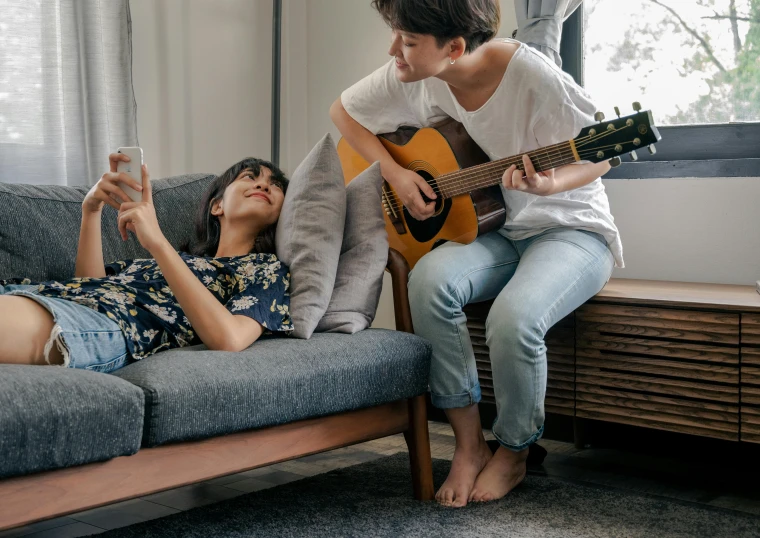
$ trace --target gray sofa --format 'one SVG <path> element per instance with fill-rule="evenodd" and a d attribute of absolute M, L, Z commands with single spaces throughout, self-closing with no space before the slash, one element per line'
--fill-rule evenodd
<path fill-rule="evenodd" d="M 388 265 L 393 277 L 398 331 L 370 329 L 354 334 L 315 334 L 311 339 L 263 338 L 241 353 L 213 352 L 202 346 L 164 352 L 109 374 L 49 367 L 0 365 L 0 508 L 0 530 L 11 527 L 363 441 L 403 432 L 410 449 L 413 492 L 418 499 L 432 499 L 432 481 L 425 404 L 430 357 L 430 344 L 412 334 L 406 299 L 408 265 L 393 251 Z M 0 184 L 0 279 L 23 276 L 36 280 L 65 279 L 73 274 L 84 188 Z M 194 211 L 211 175 L 188 175 L 154 181 L 154 199 L 161 229 L 177 249 L 191 237 Z M 103 218 L 104 257 L 107 261 L 148 256 L 134 239 L 122 243 L 115 227 L 115 212 L 106 206 Z"/>

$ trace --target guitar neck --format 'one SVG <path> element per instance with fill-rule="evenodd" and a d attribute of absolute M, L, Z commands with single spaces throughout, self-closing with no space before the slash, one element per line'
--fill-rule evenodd
<path fill-rule="evenodd" d="M 440 192 L 443 198 L 449 198 L 476 190 L 500 184 L 503 174 L 510 166 L 515 165 L 523 171 L 522 154 L 471 167 L 437 177 L 436 181 Z M 540 172 L 575 162 L 579 159 L 573 140 L 539 149 L 528 153 L 536 171 Z"/>

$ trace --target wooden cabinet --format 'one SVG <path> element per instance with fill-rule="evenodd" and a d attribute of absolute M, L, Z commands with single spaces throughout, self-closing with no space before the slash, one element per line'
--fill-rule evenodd
<path fill-rule="evenodd" d="M 760 444 L 760 314 L 743 314 L 741 320 L 741 440 Z"/>
<path fill-rule="evenodd" d="M 754 287 L 626 280 L 614 279 L 595 297 L 549 331 L 546 338 L 548 370 L 546 412 L 737 441 L 760 442 L 760 298 Z M 493 403 L 493 384 L 485 335 L 485 321 L 490 303 L 481 303 L 465 308 L 483 391 L 483 401 Z"/>
<path fill-rule="evenodd" d="M 576 416 L 732 440 L 739 440 L 739 314 L 732 314 L 622 305 L 586 304 L 576 312 Z"/>

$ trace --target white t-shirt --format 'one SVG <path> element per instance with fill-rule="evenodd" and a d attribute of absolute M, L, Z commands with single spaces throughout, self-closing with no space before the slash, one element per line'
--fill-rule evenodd
<path fill-rule="evenodd" d="M 521 43 L 513 56 L 498 87 L 486 103 L 477 110 L 469 112 L 462 108 L 445 82 L 433 77 L 410 83 L 401 83 L 396 76 L 394 59 L 343 92 L 341 96 L 342 105 L 351 117 L 374 134 L 393 132 L 403 125 L 425 127 L 449 117 L 463 124 L 467 132 L 492 160 L 502 159 L 575 138 L 583 128 L 596 123 L 593 116 L 596 109 L 586 92 L 544 55 Z M 502 188 L 507 208 L 507 219 L 502 233 L 513 240 L 525 239 L 551 228 L 561 226 L 597 232 L 605 238 L 618 267 L 623 267 L 622 246 L 601 179 L 597 179 L 583 187 L 549 196 L 540 196 Z"/>

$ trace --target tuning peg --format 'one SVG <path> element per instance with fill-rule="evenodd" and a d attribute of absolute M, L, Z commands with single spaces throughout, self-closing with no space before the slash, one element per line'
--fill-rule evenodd
<path fill-rule="evenodd" d="M 614 108 L 615 112 L 618 117 L 619 119 L 620 117 L 620 111 L 618 107 L 616 105 Z"/>
<path fill-rule="evenodd" d="M 648 146 L 649 153 L 652 155 L 655 155 L 657 151 L 655 146 L 656 145 L 652 144 Z"/>
<path fill-rule="evenodd" d="M 640 112 L 642 108 L 640 103 L 638 102 L 633 102 L 632 107 L 635 112 Z"/>
<path fill-rule="evenodd" d="M 638 156 L 635 150 L 630 152 L 631 159 L 633 162 L 638 161 Z"/>
<path fill-rule="evenodd" d="M 621 165 L 622 161 L 620 158 L 621 157 L 613 157 L 613 158 L 609 160 L 609 162 L 612 168 L 616 168 Z"/>
<path fill-rule="evenodd" d="M 597 122 L 601 122 L 604 121 L 605 117 L 604 113 L 600 111 L 595 113 L 594 117 Z"/>

